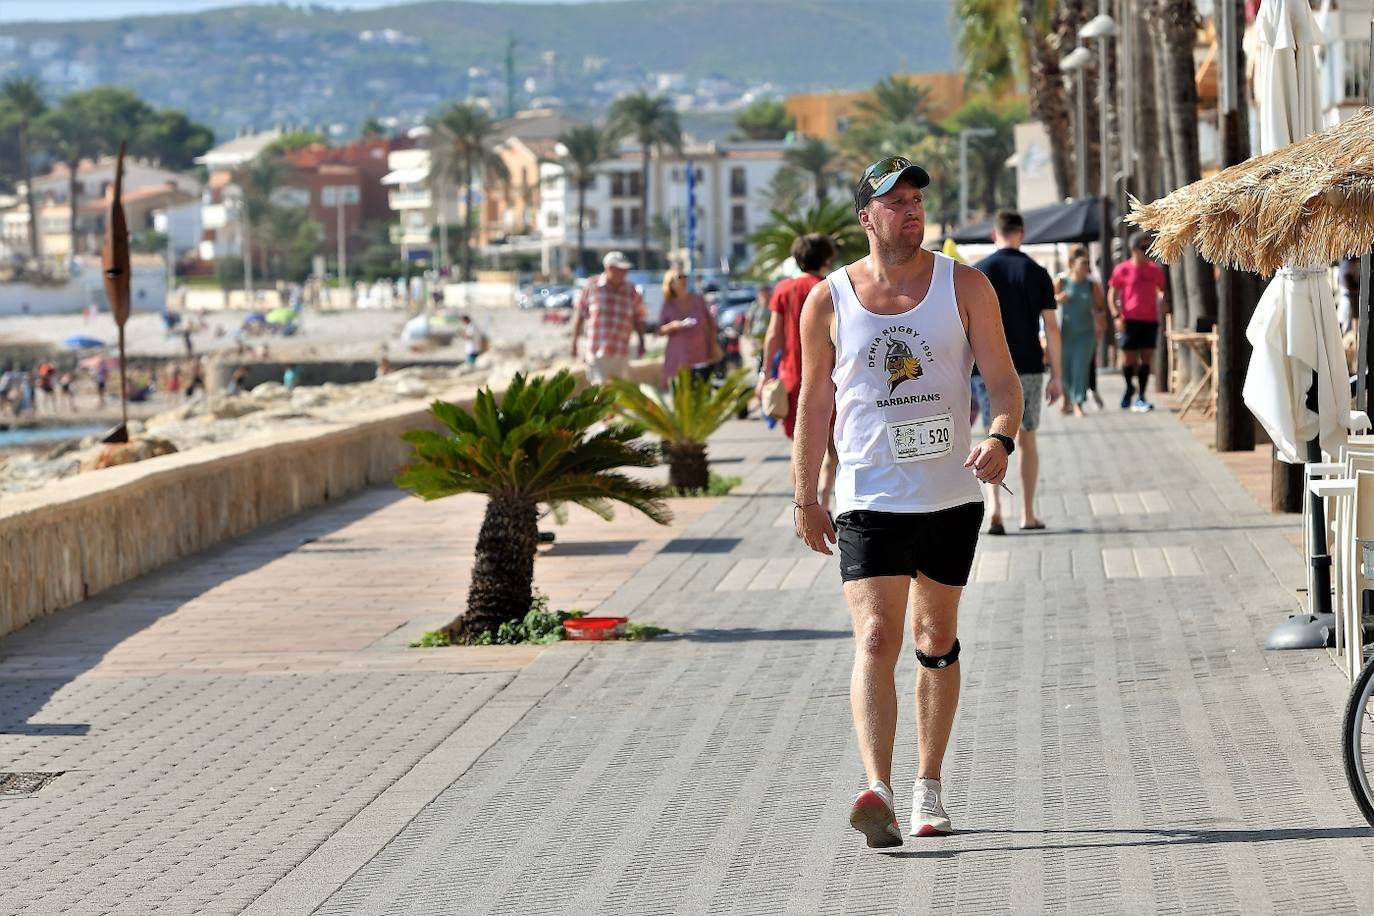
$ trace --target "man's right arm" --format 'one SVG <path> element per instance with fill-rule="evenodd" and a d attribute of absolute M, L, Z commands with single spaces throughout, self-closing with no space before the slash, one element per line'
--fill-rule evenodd
<path fill-rule="evenodd" d="M 831 419 L 835 405 L 835 389 L 832 377 L 836 358 L 832 333 L 834 310 L 829 283 L 817 283 L 808 295 L 801 312 L 802 377 L 794 436 L 795 505 L 794 518 L 798 533 L 810 549 L 828 555 L 832 553 L 826 542 L 836 543 L 836 536 L 827 514 L 828 507 L 819 504 L 817 493 L 821 464 L 830 442 Z"/>

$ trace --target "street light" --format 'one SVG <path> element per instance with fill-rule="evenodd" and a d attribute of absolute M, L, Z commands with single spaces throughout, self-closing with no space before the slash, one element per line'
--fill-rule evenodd
<path fill-rule="evenodd" d="M 1110 146 L 1111 142 L 1108 120 L 1108 42 L 1118 36 L 1119 30 L 1116 22 L 1106 11 L 1109 0 L 1099 0 L 1099 14 L 1083 26 L 1078 32 L 1080 40 L 1096 40 L 1098 45 L 1099 130 L 1100 180 L 1098 269 L 1104 287 L 1109 281 L 1112 267 L 1111 236 L 1111 200 L 1114 196 L 1112 189 Z M 1104 334 L 1101 349 L 1104 358 L 1108 349 L 1108 342 Z M 1086 100 L 1080 95 L 1080 104 L 1086 106 Z M 1124 113 L 1124 121 L 1129 115 Z"/>
<path fill-rule="evenodd" d="M 1088 197 L 1086 155 L 1086 83 L 1085 67 L 1092 62 L 1092 54 L 1081 44 L 1060 60 L 1060 68 L 1065 71 L 1074 73 L 1076 78 L 1075 156 L 1076 176 L 1075 198 L 1082 199 Z"/>
<path fill-rule="evenodd" d="M 972 136 L 989 136 L 997 134 L 994 128 L 964 128 L 959 133 L 959 226 L 965 226 L 968 222 L 968 195 L 967 166 L 968 138 Z"/>

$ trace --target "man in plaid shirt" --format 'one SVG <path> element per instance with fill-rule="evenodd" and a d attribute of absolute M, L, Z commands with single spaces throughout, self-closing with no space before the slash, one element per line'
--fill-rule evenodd
<path fill-rule="evenodd" d="M 630 337 L 633 333 L 638 338 L 637 357 L 643 357 L 645 349 L 643 326 L 647 316 L 641 296 L 626 276 L 631 263 L 621 251 L 611 251 L 603 259 L 604 273 L 588 281 L 579 295 L 572 335 L 572 357 L 577 359 L 584 326 L 588 325 L 586 358 L 588 382 L 599 385 L 611 379 L 628 375 Z"/>

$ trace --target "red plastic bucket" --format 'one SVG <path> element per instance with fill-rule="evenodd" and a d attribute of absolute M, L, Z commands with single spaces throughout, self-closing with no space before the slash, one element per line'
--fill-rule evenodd
<path fill-rule="evenodd" d="M 584 616 L 586 617 L 570 618 L 563 622 L 566 638 L 570 640 L 607 640 L 616 639 L 624 630 L 624 625 L 628 622 L 628 617 Z"/>

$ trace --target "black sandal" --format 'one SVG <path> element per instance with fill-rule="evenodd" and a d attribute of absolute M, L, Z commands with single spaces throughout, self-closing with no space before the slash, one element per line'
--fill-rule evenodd
<path fill-rule="evenodd" d="M 1006 534 L 1005 527 L 1001 521 L 994 521 L 989 523 L 988 534 L 991 535 L 1000 536 Z"/>

